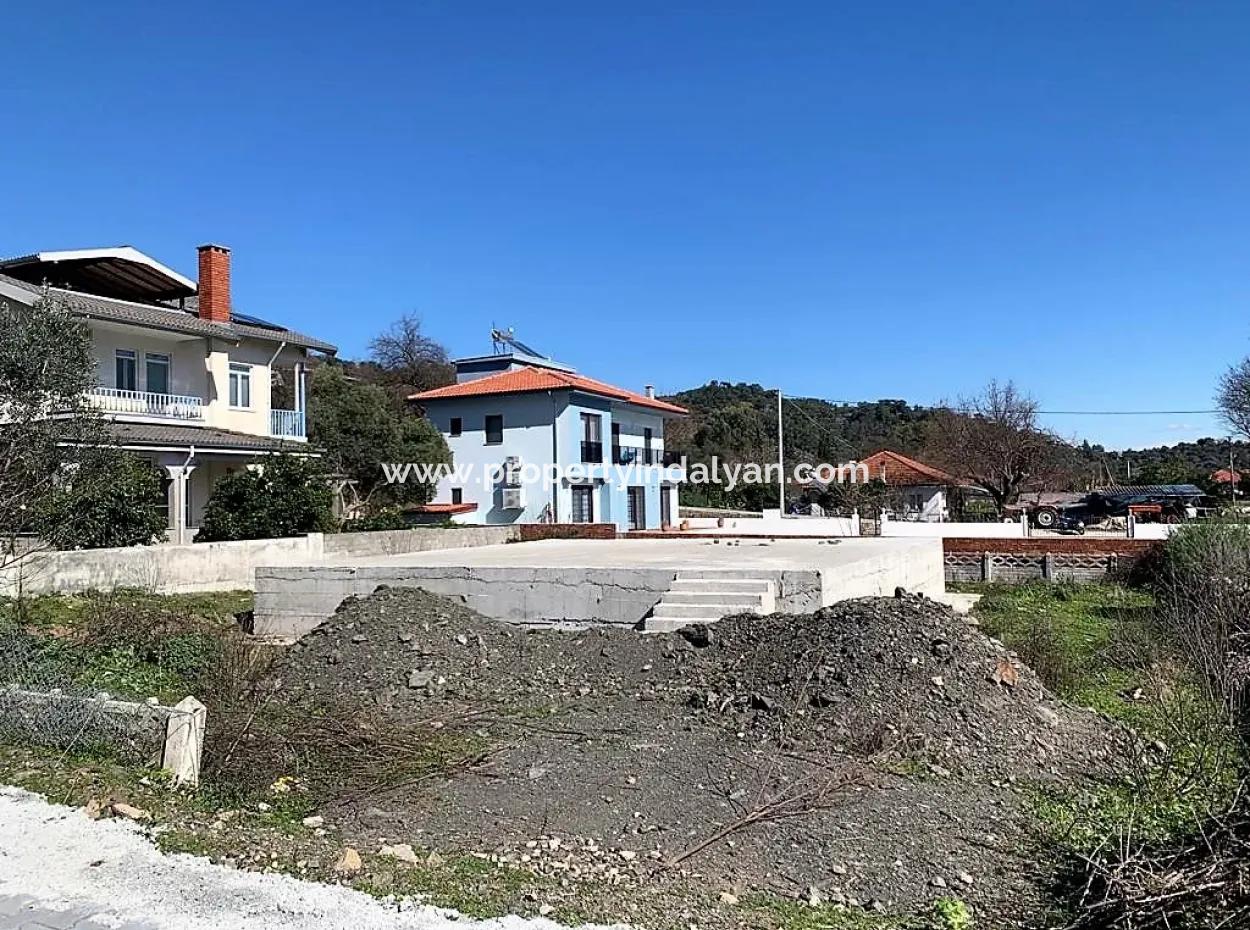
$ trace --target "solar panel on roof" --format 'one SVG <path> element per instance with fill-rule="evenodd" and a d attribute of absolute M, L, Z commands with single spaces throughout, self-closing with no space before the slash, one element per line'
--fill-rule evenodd
<path fill-rule="evenodd" d="M 231 315 L 232 320 L 246 324 L 277 330 L 285 329 L 285 327 L 254 316 L 238 312 L 232 312 Z"/>

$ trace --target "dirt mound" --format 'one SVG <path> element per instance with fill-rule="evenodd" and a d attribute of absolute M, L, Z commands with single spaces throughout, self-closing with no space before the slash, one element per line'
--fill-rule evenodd
<path fill-rule="evenodd" d="M 587 880 L 634 906 L 649 900 L 686 901 L 690 888 L 747 890 L 897 908 L 924 906 L 938 888 L 958 886 L 961 896 L 992 912 L 1024 913 L 1035 900 L 1037 860 L 1022 786 L 1035 778 L 1060 778 L 1097 768 L 1114 743 L 1101 718 L 1055 702 L 1029 669 L 944 606 L 916 596 L 849 601 L 810 615 L 741 616 L 663 636 L 612 628 L 565 631 L 527 629 L 484 618 L 460 603 L 413 589 L 383 589 L 368 598 L 351 601 L 288 652 L 277 668 L 291 703 L 436 722 L 439 734 L 467 733 L 477 762 L 434 780 L 335 805 L 325 812 L 346 837 L 363 844 L 406 841 L 422 847 L 485 855 L 558 883 L 575 879 L 567 894 L 585 896 Z"/>
<path fill-rule="evenodd" d="M 687 669 L 692 704 L 703 714 L 734 716 L 735 725 L 774 737 L 788 748 L 828 748 L 862 757 L 884 752 L 958 770 L 972 764 L 987 772 L 1032 775 L 1091 770 L 1114 748 L 1101 721 L 1054 699 L 1031 669 L 944 606 L 920 596 L 853 600 L 825 608 L 812 615 L 737 616 L 685 635 L 702 647 Z"/>
<path fill-rule="evenodd" d="M 945 606 L 922 597 L 872 598 L 844 602 L 809 615 L 737 616 L 675 634 L 643 636 L 629 629 L 597 628 L 576 632 L 524 628 L 488 619 L 456 601 L 413 589 L 382 589 L 368 599 L 352 600 L 290 650 L 280 669 L 290 694 L 333 704 L 353 703 L 402 712 L 414 704 L 451 703 L 506 713 L 558 710 L 575 704 L 590 711 L 623 695 L 685 707 L 699 719 L 792 749 L 920 760 L 935 767 L 1037 777 L 1097 767 L 1113 746 L 1101 720 L 1057 702 L 1032 671 Z"/>

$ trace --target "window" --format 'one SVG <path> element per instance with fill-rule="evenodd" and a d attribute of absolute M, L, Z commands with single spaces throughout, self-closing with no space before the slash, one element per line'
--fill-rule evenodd
<path fill-rule="evenodd" d="M 503 442 L 503 416 L 497 414 L 493 415 L 486 415 L 485 421 L 486 444 L 499 444 Z"/>
<path fill-rule="evenodd" d="M 587 463 L 597 463 L 603 461 L 603 452 L 601 438 L 601 416 L 597 414 L 580 413 L 582 428 L 581 461 Z"/>
<path fill-rule="evenodd" d="M 451 491 L 451 502 L 455 505 L 459 505 L 463 503 L 463 490 L 460 488 L 453 488 Z"/>
<path fill-rule="evenodd" d="M 236 408 L 251 408 L 251 366 L 231 362 L 229 369 L 229 406 Z"/>
<path fill-rule="evenodd" d="M 573 523 L 594 523 L 593 488 L 589 485 L 576 485 L 571 488 L 572 496 L 572 513 L 571 518 Z"/>
<path fill-rule="evenodd" d="M 146 390 L 151 393 L 164 394 L 170 393 L 169 387 L 170 381 L 170 357 L 165 354 L 145 353 L 145 368 Z"/>
<path fill-rule="evenodd" d="M 457 437 L 461 435 L 463 425 L 461 417 L 453 417 L 450 419 L 449 434 L 453 437 Z"/>
<path fill-rule="evenodd" d="M 135 351 L 126 349 L 117 349 L 115 355 L 115 387 L 120 390 L 131 391 L 137 391 L 137 364 Z"/>
<path fill-rule="evenodd" d="M 643 452 L 644 464 L 649 465 L 653 464 L 653 454 L 652 450 L 653 432 L 652 428 L 644 428 L 644 447 Z"/>

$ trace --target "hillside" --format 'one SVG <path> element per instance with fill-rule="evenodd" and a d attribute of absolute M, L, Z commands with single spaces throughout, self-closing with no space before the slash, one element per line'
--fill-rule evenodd
<path fill-rule="evenodd" d="M 815 398 L 786 398 L 784 404 L 785 455 L 788 462 L 804 461 L 837 463 L 863 458 L 885 447 L 924 460 L 934 416 L 932 409 L 891 398 L 843 405 Z M 690 409 L 691 416 L 668 426 L 668 446 L 686 452 L 690 461 L 709 462 L 714 455 L 722 462 L 774 462 L 777 455 L 777 393 L 759 384 L 712 382 L 665 398 Z M 1226 439 L 1206 438 L 1173 446 L 1111 451 L 1086 441 L 1075 448 L 1072 489 L 1084 489 L 1116 481 L 1146 483 L 1192 482 L 1213 490 L 1209 477 L 1216 469 L 1228 468 L 1230 444 Z M 726 492 L 683 489 L 685 503 L 757 508 L 777 505 L 775 488 L 757 487 Z M 1232 450 L 1238 469 L 1250 471 L 1250 442 L 1233 442 Z"/>

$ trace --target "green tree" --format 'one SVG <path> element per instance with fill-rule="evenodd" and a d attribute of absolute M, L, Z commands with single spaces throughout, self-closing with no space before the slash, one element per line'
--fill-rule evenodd
<path fill-rule="evenodd" d="M 340 366 L 328 365 L 315 370 L 311 384 L 310 439 L 323 450 L 327 469 L 332 473 L 352 479 L 363 510 L 370 512 L 400 504 L 427 502 L 433 492 L 433 484 L 410 481 L 401 484 L 388 484 L 382 467 L 383 463 L 450 463 L 450 453 L 440 433 L 424 418 L 398 411 L 391 403 L 383 388 L 349 378 Z"/>
<path fill-rule="evenodd" d="M 39 518 L 60 491 L 60 483 L 91 450 L 98 449 L 106 438 L 100 421 L 86 401 L 86 395 L 96 382 L 89 330 L 65 299 L 46 292 L 30 306 L 0 301 L 0 410 L 4 413 L 0 433 L 0 566 L 13 559 L 16 538 L 33 533 Z M 85 493 L 87 480 L 107 480 L 107 473 L 98 470 L 82 474 L 76 484 Z"/>
<path fill-rule="evenodd" d="M 285 454 L 267 456 L 260 467 L 234 473 L 218 481 L 205 505 L 196 542 L 289 537 L 333 529 L 334 523 L 331 511 L 332 493 L 322 466 L 314 459 Z"/>
<path fill-rule="evenodd" d="M 129 454 L 99 448 L 88 451 L 68 472 L 41 508 L 34 526 L 39 536 L 58 549 L 88 549 L 152 544 L 163 538 L 167 527 L 167 518 L 163 508 L 166 497 L 160 476 L 150 464 Z"/>

